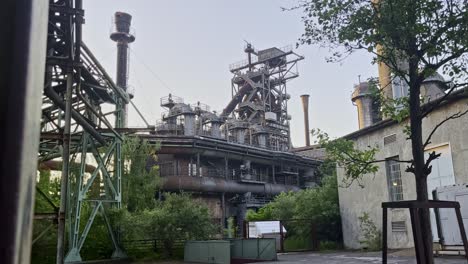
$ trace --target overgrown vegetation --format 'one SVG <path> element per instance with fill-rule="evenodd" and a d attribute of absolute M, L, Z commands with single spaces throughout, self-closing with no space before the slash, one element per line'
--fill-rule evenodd
<path fill-rule="evenodd" d="M 358 242 L 361 244 L 362 248 L 371 251 L 376 251 L 381 250 L 382 240 L 382 235 L 380 230 L 376 226 L 372 219 L 370 218 L 368 213 L 364 212 L 359 218 L 358 217 L 361 231 L 361 238 Z"/>
<path fill-rule="evenodd" d="M 161 257 L 165 258 L 182 257 L 180 250 L 176 254 L 174 245 L 179 241 L 198 239 L 206 239 L 215 234 L 216 226 L 212 224 L 208 208 L 197 201 L 192 199 L 190 195 L 186 193 L 177 194 L 173 193 L 161 193 L 161 199 L 156 199 L 156 194 L 162 183 L 159 177 L 159 167 L 154 165 L 157 159 L 157 146 L 153 146 L 137 138 L 126 139 L 123 149 L 123 156 L 125 160 L 122 191 L 123 195 L 123 209 L 114 212 L 113 217 L 115 225 L 120 227 L 122 238 L 128 244 L 138 240 L 155 240 L 162 244 L 163 251 L 156 254 L 148 251 L 146 257 Z M 128 254 L 133 257 L 140 257 L 136 252 L 129 251 Z"/>
<path fill-rule="evenodd" d="M 341 222 L 339 209 L 338 192 L 338 187 L 334 163 L 327 161 L 320 167 L 319 172 L 323 177 L 320 186 L 303 190 L 296 192 L 282 193 L 276 197 L 273 201 L 261 208 L 256 212 L 251 210 L 247 211 L 246 220 L 250 221 L 269 220 L 300 220 L 298 221 L 283 221 L 287 232 L 287 238 L 285 241 L 285 248 L 290 250 L 299 249 L 310 248 L 312 227 L 314 224 L 319 241 L 324 244 L 324 249 L 331 249 L 332 246 L 338 246 L 342 241 Z"/>
<path fill-rule="evenodd" d="M 177 241 L 196 240 L 201 240 L 210 238 L 216 232 L 216 226 L 212 224 L 207 207 L 192 199 L 190 195 L 185 193 L 179 194 L 163 193 L 164 200 L 155 202 L 154 207 L 131 212 L 125 210 L 121 210 L 116 218 L 117 223 L 121 228 L 124 241 L 146 240 L 157 240 L 164 247 L 163 257 L 174 257 L 174 245 Z"/>
<path fill-rule="evenodd" d="M 189 194 L 179 194 L 163 193 L 161 201 L 156 199 L 156 194 L 162 183 L 159 177 L 158 166 L 155 166 L 157 158 L 156 154 L 158 147 L 136 137 L 127 137 L 122 144 L 122 155 L 124 162 L 122 170 L 122 209 L 107 208 L 113 225 L 118 227 L 120 239 L 124 242 L 124 246 L 128 246 L 127 254 L 134 258 L 152 258 L 150 259 L 181 257 L 182 251 L 175 248 L 175 244 L 179 241 L 190 239 L 206 239 L 215 233 L 216 226 L 212 224 L 207 207 L 192 199 Z M 98 214 L 80 254 L 84 260 L 109 258 L 113 251 L 112 245 L 103 218 Z M 50 220 L 35 220 L 34 225 L 34 238 L 43 231 L 47 229 L 46 235 L 42 236 L 33 246 L 32 255 L 32 263 L 54 263 L 56 254 L 57 228 Z M 52 175 L 50 170 L 41 170 L 39 174 L 39 181 L 37 185 L 41 191 L 49 197 L 51 202 L 58 206 L 60 197 L 60 178 Z M 35 212 L 54 212 L 50 202 L 37 192 L 35 207 Z M 84 203 L 81 212 L 81 231 L 86 223 L 83 219 L 88 219 L 92 209 L 88 203 Z M 79 170 L 77 164 L 72 163 L 70 174 L 71 182 L 77 177 Z M 104 187 L 96 184 L 90 190 L 97 198 Z M 147 240 L 151 243 L 142 249 L 140 247 L 142 240 Z"/>

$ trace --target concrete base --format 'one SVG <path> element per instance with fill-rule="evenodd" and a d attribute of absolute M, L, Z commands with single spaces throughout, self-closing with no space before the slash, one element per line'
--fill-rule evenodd
<path fill-rule="evenodd" d="M 79 252 L 77 248 L 72 248 L 65 257 L 64 262 L 65 263 L 74 263 L 81 262 L 82 260 L 82 259 Z"/>
<path fill-rule="evenodd" d="M 128 258 L 127 254 L 119 247 L 117 247 L 112 254 L 111 258 L 114 259 L 121 259 Z"/>

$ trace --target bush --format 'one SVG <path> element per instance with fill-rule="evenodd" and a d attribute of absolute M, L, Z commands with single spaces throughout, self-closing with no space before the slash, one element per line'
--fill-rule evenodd
<path fill-rule="evenodd" d="M 180 194 L 163 193 L 165 200 L 156 202 L 154 208 L 151 208 L 135 212 L 129 212 L 126 210 L 121 210 L 116 216 L 117 223 L 121 228 L 125 240 L 157 239 L 163 243 L 165 257 L 173 257 L 174 245 L 177 240 L 202 240 L 211 238 L 216 233 L 217 227 L 212 223 L 209 212 L 207 207 L 192 199 L 190 195 L 184 193 Z"/>
<path fill-rule="evenodd" d="M 359 241 L 362 247 L 367 250 L 372 251 L 376 251 L 381 250 L 382 240 L 382 238 L 381 231 L 377 229 L 376 225 L 375 224 L 367 212 L 365 212 L 357 219 L 359 219 L 362 239 Z"/>
<path fill-rule="evenodd" d="M 338 186 L 334 163 L 325 161 L 319 169 L 319 173 L 322 179 L 321 183 L 319 187 L 307 189 L 296 192 L 281 193 L 272 201 L 257 211 L 249 210 L 246 215 L 246 221 L 275 220 L 306 219 L 315 224 L 318 238 L 319 241 L 333 241 L 339 244 L 342 240 L 341 223 L 338 195 Z M 303 247 L 305 242 L 309 243 L 310 239 L 311 227 L 310 223 L 306 221 L 302 224 L 296 221 L 285 221 L 284 224 L 289 236 L 287 240 L 291 240 L 290 247 Z"/>

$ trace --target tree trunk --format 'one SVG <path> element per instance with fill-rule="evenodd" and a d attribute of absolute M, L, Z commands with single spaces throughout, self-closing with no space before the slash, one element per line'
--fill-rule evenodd
<path fill-rule="evenodd" d="M 409 102 L 410 112 L 411 138 L 413 161 L 413 172 L 415 176 L 417 199 L 419 201 L 428 201 L 427 180 L 427 171 L 425 168 L 424 150 L 422 134 L 422 119 L 420 101 L 420 92 L 421 82 L 418 77 L 418 61 L 413 58 L 409 58 L 409 65 L 410 93 Z M 429 264 L 433 264 L 432 234 L 431 229 L 429 209 L 419 209 L 418 213 L 420 220 L 422 235 L 423 252 L 420 252 L 420 263 Z"/>

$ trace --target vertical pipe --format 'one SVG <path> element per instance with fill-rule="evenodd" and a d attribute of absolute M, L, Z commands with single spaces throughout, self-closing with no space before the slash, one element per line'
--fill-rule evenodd
<path fill-rule="evenodd" d="M 275 169 L 275 165 L 272 165 L 272 169 L 273 183 L 276 184 L 276 180 Z"/>
<path fill-rule="evenodd" d="M 221 195 L 221 204 L 222 210 L 221 214 L 222 212 L 221 219 L 221 225 L 223 229 L 226 228 L 225 222 L 226 223 L 225 219 L 226 217 L 225 200 L 225 195 L 224 191 Z"/>
<path fill-rule="evenodd" d="M 200 160 L 200 154 L 201 153 L 197 152 L 197 158 L 196 171 L 197 169 L 196 174 L 196 176 L 201 177 L 201 173 Z"/>
<path fill-rule="evenodd" d="M 115 12 L 115 22 L 116 32 L 111 33 L 110 37 L 113 41 L 117 42 L 117 62 L 116 81 L 116 85 L 122 88 L 127 93 L 128 77 L 128 44 L 133 42 L 135 38 L 130 32 L 131 20 L 132 16 L 126 13 L 120 12 Z M 116 123 L 116 127 L 127 127 L 128 120 L 127 105 L 126 103 L 122 103 L 122 107 L 121 112 L 120 124 Z"/>
<path fill-rule="evenodd" d="M 229 171 L 228 167 L 229 169 L 228 165 L 229 165 L 228 157 L 223 158 L 225 159 L 225 175 L 224 175 L 226 180 L 228 180 L 229 175 Z"/>
<path fill-rule="evenodd" d="M 304 116 L 304 120 L 305 138 L 305 142 L 306 146 L 310 146 L 310 138 L 309 121 L 309 117 L 308 113 L 309 111 L 308 107 L 309 103 L 309 95 L 307 94 L 305 94 L 300 96 L 301 98 L 303 108 Z"/>

